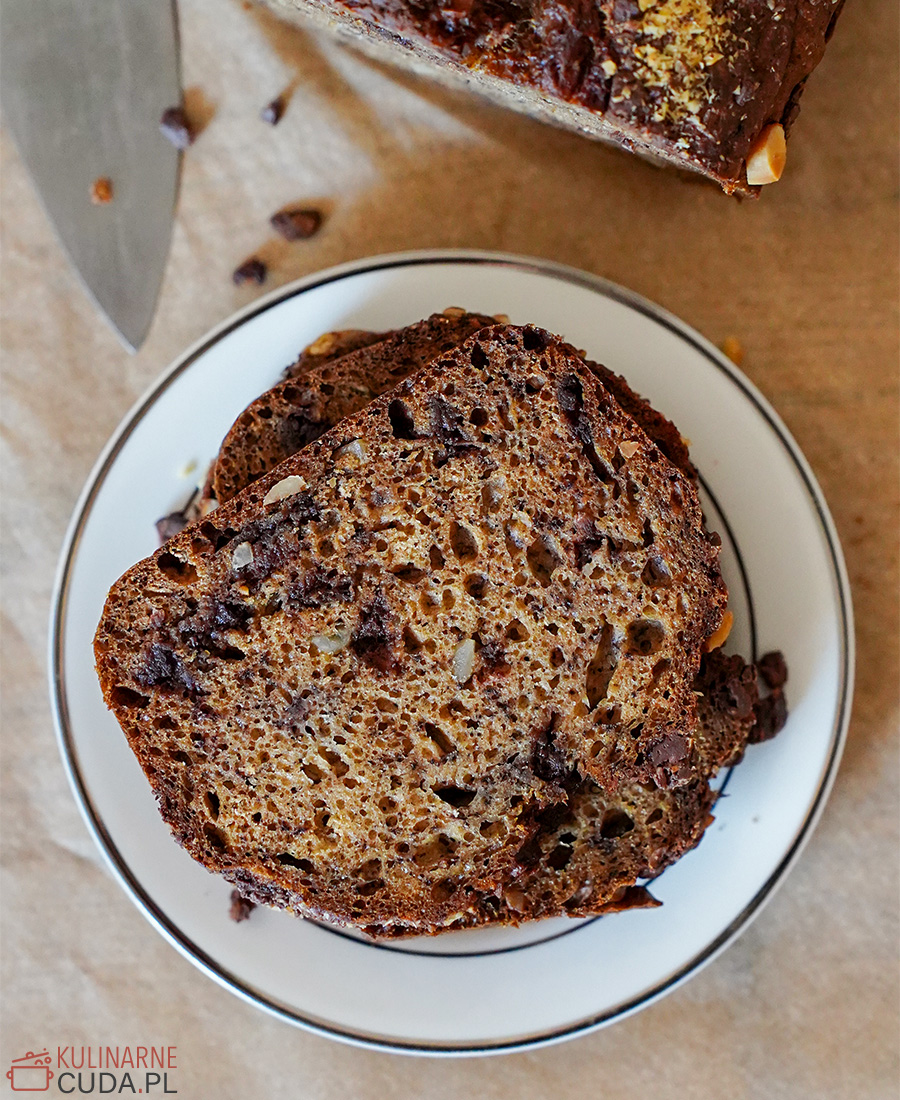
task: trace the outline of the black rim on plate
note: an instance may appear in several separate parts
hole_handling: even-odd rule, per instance
[[[600,277],[561,264],[509,254],[454,250],[404,253],[376,257],[332,268],[277,290],[230,318],[180,358],[138,403],[110,441],[91,474],[76,508],[63,546],[52,601],[49,662],[51,702],[62,759],[79,808],[106,861],[134,903],[165,938],[212,979],[250,1003],[286,1021],[320,1035],[387,1052],[444,1055],[472,1055],[518,1051],[552,1043],[583,1034],[631,1014],[657,1000],[708,963],[744,929],[783,880],[818,821],[833,782],[845,740],[852,696],[853,666],[852,609],[842,555],[828,511],[812,473],[788,431],[746,377],[712,345],[683,322],[650,301]],[[107,474],[130,435],[156,400],[202,355],[244,323],[289,299],[316,288],[360,274],[401,267],[438,264],[487,265],[550,277],[591,290],[634,310],[681,338],[736,385],[778,439],[803,482],[827,546],[841,627],[840,680],[837,706],[828,753],[813,800],[785,856],[741,913],[710,943],[691,960],[649,990],[606,1011],[563,1027],[498,1042],[442,1043],[411,1042],[349,1030],[303,1015],[246,984],[185,935],[145,891],[111,838],[92,801],[78,761],[70,725],[65,685],[64,646],[69,582],[84,526]],[[732,539],[753,619],[752,595],[736,542]],[[585,927],[590,920],[556,936],[502,950],[524,950]],[[459,957],[459,953],[420,953],[436,959]],[[704,487],[727,527],[727,520],[704,482]],[[375,945],[348,936],[364,950]],[[756,647],[755,624],[752,628],[754,653]]]

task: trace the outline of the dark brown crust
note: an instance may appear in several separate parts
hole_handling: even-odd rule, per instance
[[[492,318],[453,309],[370,341],[375,334],[343,334],[324,354],[314,355],[308,348],[288,373],[288,377],[256,400],[241,414],[227,434],[215,462],[210,481],[212,496],[221,503],[229,500],[248,485],[324,433],[343,418],[357,412],[376,397],[437,356],[451,350],[478,329],[496,323]]]
[[[357,924],[436,931],[454,924],[506,881],[522,847],[537,834],[540,809],[565,799],[579,765],[624,791],[638,774],[688,787],[694,779],[685,772],[696,727],[692,685],[701,644],[719,625],[725,596],[713,547],[706,538],[694,488],[664,457],[569,348],[537,329],[493,326],[351,418],[127,573],[110,594],[95,644],[101,687],[159,797],[161,812],[194,857],[231,877],[246,894],[244,875],[299,912]],[[552,432],[530,452],[537,472],[558,452],[568,465],[567,472],[523,473],[538,495],[523,503],[532,508],[550,485],[560,521],[573,502],[622,502],[608,514],[626,516],[632,499],[626,478],[654,480],[656,493],[674,494],[664,513],[654,510],[654,550],[690,572],[677,591],[694,601],[677,648],[678,668],[654,669],[672,698],[663,710],[645,710],[645,728],[619,739],[617,720],[607,715],[602,754],[584,757],[586,745],[564,713],[528,733],[533,746],[520,763],[502,770],[502,784],[519,785],[521,806],[500,846],[480,844],[486,855],[459,881],[442,880],[441,892],[412,904],[397,896],[357,895],[358,881],[320,887],[291,855],[276,859],[232,846],[216,802],[204,809],[204,797],[226,800],[227,782],[243,781],[237,773],[222,773],[222,729],[215,709],[228,681],[217,677],[239,673],[246,648],[261,652],[250,634],[252,616],[265,615],[278,590],[265,588],[265,576],[279,576],[290,541],[329,516],[330,485],[346,484],[353,501],[366,483],[384,504],[384,489],[401,477],[397,464],[404,453],[467,493],[481,465],[494,470],[503,453],[498,440],[489,445],[472,429],[482,384],[513,403],[498,418],[520,417],[522,426],[505,445],[529,448],[528,433]],[[355,692],[393,672],[403,586],[384,575],[371,581],[362,573],[353,606],[360,617],[344,661]],[[320,613],[303,610],[325,600],[340,606],[352,590],[322,566],[291,587],[292,614],[314,631]],[[486,643],[474,674],[498,723],[503,720],[503,697],[490,680],[501,666]],[[234,554],[252,541],[258,582],[246,573],[258,596],[214,587],[235,573]],[[365,471],[342,470],[336,483],[335,458],[356,440],[364,441],[375,457]],[[273,505],[262,504],[268,491],[287,477],[301,477],[311,488]],[[360,544],[334,563],[350,574],[372,554]],[[523,581],[522,593],[551,602],[559,597],[556,586]],[[609,893],[590,904],[612,903],[641,870],[634,865]],[[452,502],[444,488],[428,505],[435,516]],[[252,674],[241,689],[242,714],[254,699]],[[627,676],[636,675],[644,639],[637,637]],[[626,552],[640,561],[650,552],[637,542]],[[304,723],[308,711],[291,706],[292,722]],[[502,458],[506,477],[521,463]],[[537,579],[545,567],[539,556],[531,565]],[[570,609],[560,641],[572,631]],[[465,540],[453,552],[466,558]],[[449,818],[469,820],[463,808]],[[372,516],[371,502],[359,514]]]
[[[698,172],[716,181],[727,192],[755,192],[746,183],[745,161],[753,143],[767,124],[779,121],[790,130],[805,81],[821,60],[843,0],[696,0],[639,5],[636,0],[458,0],[440,5],[429,0],[276,0],[281,9],[300,11],[362,37],[366,43],[392,47],[395,61],[404,55],[433,66],[436,73],[464,75],[470,85],[517,107],[635,151]],[[679,38],[678,16],[692,29]]]

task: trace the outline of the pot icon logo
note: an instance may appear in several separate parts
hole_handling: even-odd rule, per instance
[[[12,1061],[6,1076],[10,1081],[12,1091],[47,1091],[54,1075],[50,1067],[51,1061],[50,1052],[46,1051],[37,1054],[30,1052],[23,1057]]]

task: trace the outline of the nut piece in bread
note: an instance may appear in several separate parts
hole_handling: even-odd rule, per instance
[[[746,172],[748,184],[756,186],[769,184],[777,181],[781,178],[786,162],[786,144],[784,128],[779,124],[773,124],[766,127],[760,134],[751,148],[747,158]]]

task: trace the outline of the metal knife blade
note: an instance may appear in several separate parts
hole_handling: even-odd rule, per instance
[[[0,42],[0,93],[3,111],[44,206],[67,253],[93,299],[132,351],[140,346],[150,326],[168,253],[178,184],[179,152],[159,133],[160,116],[165,109],[180,102],[177,22],[173,0],[3,0]],[[105,177],[112,181],[113,200],[101,206],[91,202],[93,181]]]

